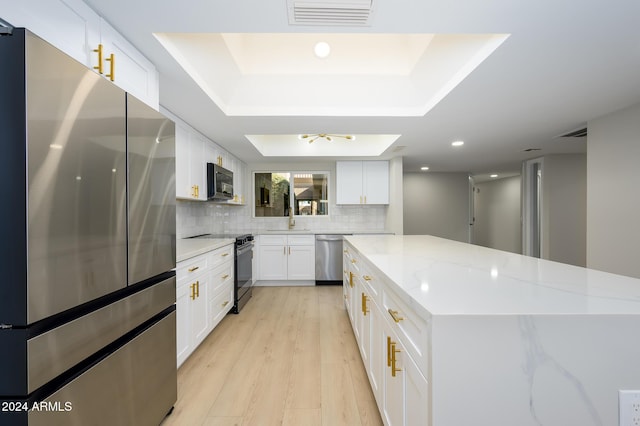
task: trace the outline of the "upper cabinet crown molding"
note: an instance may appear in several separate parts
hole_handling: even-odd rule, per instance
[[[91,69],[109,79],[115,84],[155,109],[159,110],[159,78],[155,66],[120,34],[86,4],[80,0],[30,0],[9,2],[0,12],[2,18],[15,27],[24,27]]]

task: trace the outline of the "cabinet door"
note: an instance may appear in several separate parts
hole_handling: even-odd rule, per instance
[[[385,370],[383,384],[383,407],[382,412],[385,418],[386,422],[389,426],[399,426],[404,425],[404,379],[405,371],[402,367],[402,357],[404,353],[397,338],[386,322],[383,322],[384,328],[384,340]],[[395,364],[393,361],[394,353],[396,359]],[[392,370],[395,365],[396,369],[395,372]]]
[[[190,312],[190,318],[191,342],[194,348],[199,345],[209,332],[208,325],[208,310],[207,295],[208,283],[210,279],[210,273],[201,275],[198,279],[189,282],[188,288],[189,290]]]
[[[303,246],[289,245],[287,250],[288,274],[288,280],[315,280],[315,246]]]
[[[382,395],[382,387],[384,378],[386,363],[386,340],[382,323],[383,319],[380,311],[373,301],[368,302],[369,307],[370,325],[370,346],[371,350],[367,370],[372,390],[379,407],[383,406]]]
[[[206,165],[206,161],[204,161],[205,145],[208,141],[202,136],[195,132],[191,132],[190,137],[190,155],[189,160],[190,178],[192,185],[195,185],[197,189],[195,199],[207,201]]]
[[[429,399],[428,384],[426,380],[420,372],[417,366],[407,354],[403,352],[401,363],[405,373],[405,378],[404,383],[405,387],[404,391],[405,399],[405,426],[416,425],[427,425],[429,420]]]
[[[179,367],[186,359],[192,351],[193,349],[190,343],[190,305],[191,307],[190,291],[189,284],[179,285],[176,291],[176,321],[177,355],[177,366]]]
[[[155,66],[138,51],[110,25],[103,19],[101,19],[100,30],[105,61],[104,65],[104,75],[124,90],[132,94],[156,110],[159,108],[159,99],[158,76]],[[113,53],[113,61],[108,60]]]
[[[389,204],[389,161],[363,161],[363,188],[364,204]]]
[[[336,164],[336,204],[363,204],[362,177],[362,161],[338,161]]]
[[[279,246],[262,245],[259,247],[260,277],[261,280],[287,280],[287,263],[286,246],[283,245]]]
[[[175,140],[176,160],[176,198],[192,198],[195,193],[192,187],[193,185],[190,180],[190,148],[189,131],[183,126],[179,124],[176,124],[176,136]]]

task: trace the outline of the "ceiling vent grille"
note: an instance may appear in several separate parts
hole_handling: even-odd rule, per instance
[[[560,137],[567,138],[579,138],[586,137],[587,135],[587,128],[585,127],[586,128],[581,128],[567,133],[560,136]]]
[[[343,26],[368,26],[373,12],[373,0],[287,0],[289,21],[290,25],[312,25]]]

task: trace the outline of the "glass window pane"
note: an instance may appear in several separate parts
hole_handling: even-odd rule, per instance
[[[295,215],[311,216],[324,215],[328,215],[328,173],[293,173],[293,180],[294,202],[294,211]]]
[[[290,173],[267,172],[265,173],[255,173],[255,179],[254,183],[255,193],[255,217],[279,217],[288,216],[290,203]]]

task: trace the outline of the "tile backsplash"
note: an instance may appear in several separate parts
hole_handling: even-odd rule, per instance
[[[184,238],[202,234],[234,233],[258,233],[270,230],[288,230],[288,217],[274,218],[253,218],[250,206],[227,205],[220,203],[177,200],[176,218],[177,238]],[[308,229],[312,231],[348,231],[352,232],[363,231],[384,231],[387,211],[387,206],[374,205],[364,206],[342,206],[331,205],[329,217],[296,217],[296,229]]]

